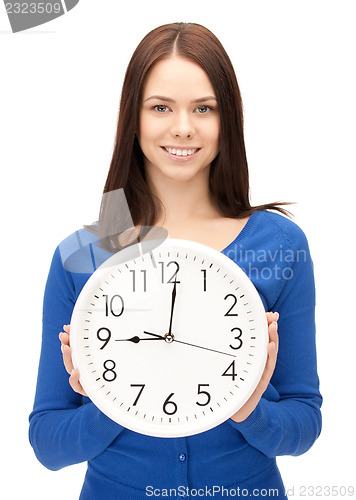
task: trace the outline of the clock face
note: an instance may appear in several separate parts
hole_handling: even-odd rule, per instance
[[[268,334],[265,310],[256,289],[242,270],[224,254],[204,245],[184,240],[168,239],[155,249],[139,254],[137,250],[145,245],[130,247],[112,256],[89,279],[78,298],[71,320],[71,343],[74,366],[79,369],[81,384],[97,407],[115,421],[127,428],[143,434],[160,437],[178,437],[192,435],[212,428],[231,417],[248,399],[258,384],[266,363]]]

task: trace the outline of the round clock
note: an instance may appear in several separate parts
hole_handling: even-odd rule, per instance
[[[99,409],[116,422],[133,431],[156,437],[182,437],[206,431],[229,419],[250,397],[262,376],[267,356],[268,332],[266,314],[258,293],[246,274],[227,256],[207,246],[190,241],[169,238],[152,250],[152,241],[147,250],[144,243],[127,248],[108,259],[88,280],[78,298],[72,315],[70,339],[74,366],[79,369],[81,384],[90,398]]]

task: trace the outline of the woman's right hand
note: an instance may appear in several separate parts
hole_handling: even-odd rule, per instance
[[[69,382],[73,390],[78,393],[84,396],[88,396],[87,395],[79,381],[79,370],[74,369],[72,359],[70,344],[69,340],[70,330],[70,325],[63,325],[64,332],[59,333],[59,338],[61,342],[61,347],[63,358],[64,365],[66,370],[70,375]]]

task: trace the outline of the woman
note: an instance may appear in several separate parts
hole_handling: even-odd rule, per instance
[[[256,287],[264,304],[267,314],[270,340],[265,371],[256,391],[242,408],[226,422],[209,431],[187,438],[167,439],[144,436],[128,430],[110,420],[88,399],[79,382],[79,373],[73,369],[69,344],[69,325],[60,335],[64,365],[59,350],[58,335],[63,323],[69,323],[75,301],[90,274],[72,273],[64,268],[59,250],[55,252],[47,283],[44,302],[43,341],[35,405],[30,417],[30,440],[38,459],[47,467],[54,470],[74,463],[88,461],[88,470],[80,498],[100,500],[117,498],[140,499],[150,496],[220,497],[230,495],[285,498],[284,488],[276,463],[277,455],[298,455],[308,450],[321,431],[321,400],[316,369],[313,269],[306,238],[298,226],[285,217],[272,211],[286,212],[277,203],[254,207],[250,206],[248,173],[243,134],[242,104],[236,79],[230,60],[216,37],[204,27],[194,24],[177,23],[159,27],[148,34],[138,46],[128,66],[123,87],[115,147],[104,193],[123,188],[135,226],[159,226],[166,229],[170,237],[197,241],[223,252],[244,268]],[[103,203],[99,221],[100,235],[113,234],[107,230],[115,214]],[[120,247],[117,237],[99,238],[108,252]],[[84,228],[81,235],[89,241],[91,233]],[[69,385],[65,369],[70,374]]]

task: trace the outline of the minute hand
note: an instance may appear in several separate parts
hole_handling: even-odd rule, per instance
[[[190,346],[198,348],[207,350],[218,353],[233,357],[237,357],[235,355],[228,353],[205,347],[193,344],[178,340],[174,339],[174,342],[176,342]]]
[[[233,357],[237,357],[235,355],[228,353],[205,347],[189,343],[183,341],[177,340],[174,338],[173,342],[175,342],[190,346],[202,349],[207,350],[218,353]],[[142,332],[144,333],[159,338],[164,339],[164,337],[147,331]]]
[[[171,335],[172,331],[172,324],[174,308],[176,297],[176,289],[177,281],[175,281],[172,293],[171,310],[170,319],[169,330],[168,334]]]

